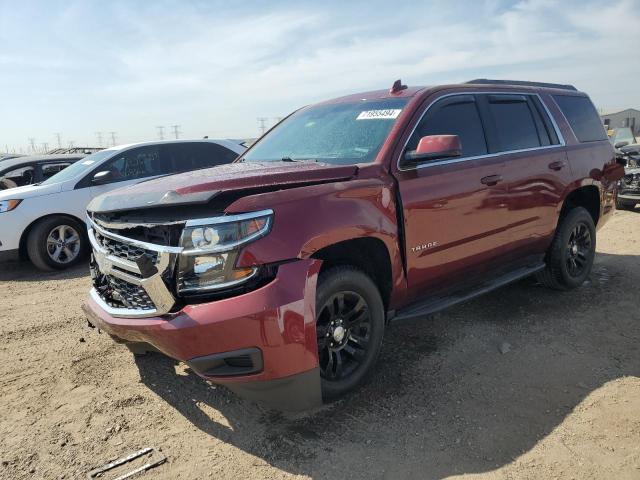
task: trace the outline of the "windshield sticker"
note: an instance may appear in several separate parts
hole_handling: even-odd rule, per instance
[[[91,165],[96,162],[93,160],[87,160],[82,162],[83,165]]]
[[[380,110],[374,110],[362,111],[358,116],[356,120],[379,119],[396,119],[400,113],[402,109],[382,109]]]

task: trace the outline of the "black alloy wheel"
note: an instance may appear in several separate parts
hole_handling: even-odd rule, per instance
[[[319,358],[322,378],[330,380],[340,380],[350,375],[363,363],[370,340],[371,319],[368,305],[362,296],[352,291],[344,291],[333,294],[320,310],[316,326]]]
[[[377,287],[365,273],[351,266],[339,266],[321,273],[318,283],[316,302],[316,325],[319,365],[323,398],[327,400],[336,399],[363,382],[372,371],[382,345],[385,319],[384,305]]]
[[[567,272],[574,278],[579,277],[583,274],[592,251],[592,244],[591,233],[588,226],[584,222],[580,222],[575,226],[571,232],[567,246],[567,257],[566,261],[567,265]]]

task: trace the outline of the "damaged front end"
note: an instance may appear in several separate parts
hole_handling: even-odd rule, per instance
[[[236,294],[243,289],[255,287],[274,276],[274,266],[264,265],[239,268],[235,266],[240,249],[245,245],[267,234],[271,228],[273,213],[270,209],[238,215],[222,215],[214,217],[139,223],[134,222],[136,215],[88,213],[88,234],[93,250],[91,269],[93,281],[92,298],[114,317],[147,317],[168,314],[190,301],[196,302]]]

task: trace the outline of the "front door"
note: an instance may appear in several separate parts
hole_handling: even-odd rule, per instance
[[[405,150],[414,150],[422,136],[445,134],[458,135],[462,146],[462,156],[453,159],[431,160],[416,164],[401,162],[397,175],[403,209],[409,301],[443,292],[465,280],[471,283],[482,278],[491,262],[500,256],[507,241],[506,231],[509,223],[507,195],[507,188],[504,182],[504,158],[498,155],[490,155],[475,95],[457,94],[442,98],[432,105],[417,126],[409,141]]]

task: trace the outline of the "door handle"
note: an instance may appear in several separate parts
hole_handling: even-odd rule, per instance
[[[481,183],[485,184],[486,185],[491,186],[495,185],[501,181],[502,181],[502,176],[500,175],[488,175],[490,176],[486,176],[481,179]]]
[[[565,165],[565,162],[563,161],[555,161],[551,163],[548,166],[551,170],[558,171],[562,169]]]

